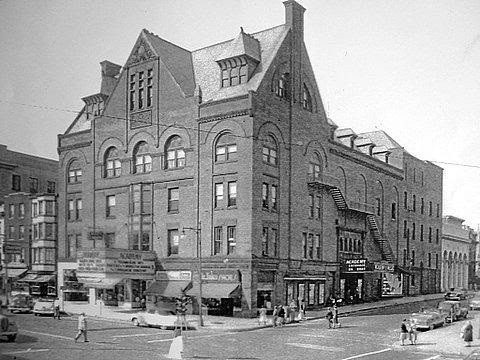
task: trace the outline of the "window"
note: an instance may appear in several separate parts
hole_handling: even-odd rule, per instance
[[[277,164],[277,144],[275,140],[272,136],[267,136],[266,141],[265,139],[263,143],[262,158],[265,163],[276,166]]]
[[[38,223],[39,231],[39,238],[41,239],[45,239],[45,228],[43,223],[39,224]]]
[[[381,199],[379,198],[374,199],[376,200],[376,214],[377,216],[381,216]]]
[[[16,174],[12,174],[12,190],[17,191],[21,191],[21,176]]]
[[[412,250],[411,255],[411,266],[415,266],[415,250]]]
[[[25,226],[23,225],[19,225],[19,239],[24,239],[25,235]]]
[[[306,85],[304,83],[303,87],[302,98],[302,105],[303,109],[305,109],[309,111],[312,111],[312,100],[311,95]]]
[[[227,206],[230,207],[236,206],[237,204],[237,183],[235,182],[228,182],[228,202]]]
[[[311,259],[313,259],[314,249],[314,235],[312,234],[308,234],[308,257]]]
[[[104,234],[105,248],[114,248],[115,246],[115,233],[106,233]]]
[[[215,208],[218,208],[222,206],[223,204],[223,189],[224,191],[223,183],[216,183],[215,186],[215,205],[214,203]]]
[[[432,241],[432,229],[433,228],[429,227],[429,243],[433,242]]]
[[[265,209],[269,209],[269,184],[265,183],[263,183],[262,186],[262,207]]]
[[[55,215],[55,210],[54,212],[55,205],[54,201],[45,201],[45,214],[48,215]]]
[[[420,211],[421,209],[421,214],[424,214],[424,204],[425,206],[424,202],[424,198],[422,196],[421,201],[421,207]]]
[[[407,251],[405,248],[403,251],[403,265],[406,266],[407,262]]]
[[[54,239],[54,224],[52,223],[45,223],[45,238],[48,239]]]
[[[439,204],[436,204],[436,217],[439,218],[440,214],[440,209]]]
[[[134,152],[134,162],[135,166],[134,169],[135,173],[148,173],[152,171],[152,160],[147,143],[142,141],[136,145]]]
[[[178,212],[179,210],[179,188],[172,188],[168,189],[168,212]]]
[[[135,100],[136,91],[135,93],[136,87],[136,74],[131,74],[130,77],[129,87],[130,93],[130,97],[129,106],[130,110],[134,110],[135,108],[136,98]]]
[[[278,230],[273,228],[271,230],[271,239],[273,251],[273,256],[276,257],[278,256]]]
[[[75,201],[76,206],[75,207],[76,211],[76,215],[75,219],[77,220],[81,220],[82,201],[82,199],[76,199],[76,203]]]
[[[107,196],[106,197],[106,217],[113,217],[114,215],[114,210],[116,203],[116,199],[115,195],[109,195]]]
[[[314,195],[310,194],[309,197],[309,217],[312,218],[314,217],[315,209],[315,199]]]
[[[152,107],[153,91],[153,69],[148,69],[145,77],[145,71],[141,71],[135,74],[130,74],[129,81],[129,107],[130,111],[140,110],[146,107]],[[144,83],[146,78],[146,84]]]
[[[234,58],[220,62],[222,81],[220,86],[225,87],[235,86],[239,84],[246,83],[248,80],[247,76],[248,72],[246,59],[243,56],[238,58]]]
[[[234,254],[236,249],[236,226],[228,226],[227,229],[227,254]]]
[[[215,162],[235,161],[237,158],[237,148],[236,141],[235,137],[231,134],[223,134],[217,141],[215,149]]]
[[[432,205],[433,207],[431,200],[429,203],[429,216],[432,216],[433,210]]]
[[[273,90],[278,97],[283,98],[288,98],[289,78],[289,73],[285,73],[281,75],[277,73],[273,81]]]
[[[32,193],[37,193],[38,191],[38,179],[33,177],[30,177],[29,180],[29,192]]]
[[[15,206],[14,204],[10,204],[9,207],[9,218],[13,218],[15,215]]]
[[[68,234],[67,239],[67,243],[68,241],[66,252],[66,257],[69,258],[76,258],[77,250],[77,249],[81,247],[81,235]]]
[[[321,198],[322,197],[318,196],[316,198],[316,215],[317,219],[321,219]]]
[[[262,255],[264,256],[268,256],[268,227],[263,227],[262,234]]]
[[[222,243],[223,239],[223,227],[219,226],[214,228],[214,236],[213,253],[214,255],[221,254]]]
[[[35,239],[39,239],[39,224],[34,224],[33,227],[33,238]]]
[[[316,237],[316,255],[317,259],[322,259],[322,248],[321,235],[317,234]]]
[[[391,208],[391,220],[396,220],[396,203],[392,203]]]
[[[74,205],[74,200],[69,200],[68,203],[68,208],[67,219],[69,220],[73,220],[75,216]],[[35,205],[37,205],[38,204],[33,204]],[[36,206],[33,208],[38,207]]]
[[[172,136],[167,143],[166,149],[167,159],[167,168],[170,169],[176,168],[180,168],[185,166],[185,157],[184,144],[182,138],[179,136]]]
[[[135,250],[149,251],[151,247],[150,241],[152,229],[152,183],[143,183],[141,184],[133,184],[130,188],[130,225],[129,248]]]
[[[68,172],[68,183],[72,184],[80,182],[82,177],[82,170],[80,164],[80,163],[77,159],[70,164]]]
[[[302,233],[302,244],[303,254],[303,258],[307,258],[307,233]]]
[[[425,225],[421,224],[420,229],[420,241],[423,241],[424,239],[424,226]]]
[[[277,192],[277,186],[275,185],[271,185],[271,210],[274,211],[278,211],[278,207]]]
[[[435,232],[435,236],[436,244],[440,243],[439,242],[439,229],[436,229]]]
[[[9,226],[9,239],[15,239],[15,227],[13,226]]]
[[[178,255],[179,253],[179,234],[178,229],[171,229],[173,230],[168,230],[168,256],[174,255]]]
[[[118,150],[114,147],[110,147],[105,154],[105,159],[104,163],[105,169],[105,177],[110,178],[117,177],[121,175],[121,169],[122,171],[121,164],[118,154]]]
[[[308,173],[310,180],[316,181],[321,179],[321,164],[319,159],[317,155],[314,155],[310,157],[309,164],[309,168]]]
[[[405,210],[408,210],[408,196],[407,192],[404,192],[404,206]]]
[[[413,195],[412,198],[413,208],[413,212],[416,212],[416,195]]]
[[[407,238],[408,234],[408,229],[407,220],[404,220],[403,227],[403,237],[406,238]]]
[[[56,182],[54,181],[47,181],[47,193],[53,194],[56,193]]]
[[[145,84],[144,71],[140,71],[138,74],[138,109],[142,109],[144,106],[145,88]]]
[[[148,69],[147,74],[147,107],[151,107],[152,106],[153,94],[153,69]]]
[[[438,267],[439,255],[437,254],[435,254],[435,268],[438,269]]]
[[[430,269],[431,265],[431,259],[432,261],[431,257],[431,253],[428,253],[428,266]]]

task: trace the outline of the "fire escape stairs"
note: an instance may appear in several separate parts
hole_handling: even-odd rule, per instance
[[[375,241],[379,246],[382,254],[382,259],[390,262],[394,260],[394,255],[389,242],[381,233],[378,226],[376,219],[374,215],[367,215],[367,221],[372,234]]]
[[[338,209],[341,210],[346,210],[348,209],[348,205],[347,202],[340,189],[336,187],[333,187],[329,189],[329,190]]]

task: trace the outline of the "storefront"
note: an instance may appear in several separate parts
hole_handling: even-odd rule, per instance
[[[363,258],[357,258],[355,259],[346,259],[342,261],[342,264],[340,276],[340,297],[348,304],[361,302],[364,298],[364,274],[369,270],[367,259]]]
[[[393,264],[386,262],[374,262],[374,271],[381,273],[381,297],[399,297],[403,296],[403,270],[401,270]]]
[[[121,306],[127,308],[138,308],[142,306],[142,301],[146,296],[146,290],[150,284],[154,280],[155,268],[155,254],[151,252],[135,250],[115,249],[101,249],[97,250],[79,251],[77,258],[77,268],[76,273],[78,280],[89,292],[89,302],[96,305],[100,300],[104,305],[113,306]]]
[[[52,274],[42,274],[30,272],[21,279],[17,281],[27,283],[29,287],[29,292],[31,296],[38,297],[57,297],[56,282],[56,276]]]
[[[275,270],[266,270],[257,272],[257,309],[263,308],[267,309],[267,314],[273,312],[274,296],[275,272]]]
[[[157,271],[155,275],[155,279],[145,291],[146,297],[146,303],[147,309],[151,308],[164,309],[175,311],[176,305],[175,303],[177,298],[181,298],[183,293],[191,289],[192,287],[192,271],[174,270],[171,271]]]
[[[286,276],[284,279],[286,290],[285,298],[286,304],[290,304],[294,299],[297,303],[297,307],[303,301],[307,308],[315,308],[325,305],[325,297],[326,277],[321,276],[299,277]]]

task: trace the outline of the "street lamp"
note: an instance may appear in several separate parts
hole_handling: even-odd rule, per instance
[[[196,232],[197,250],[198,263],[199,283],[199,326],[204,326],[202,311],[203,310],[202,305],[202,265],[201,242],[201,221],[198,222],[198,227],[194,228],[190,227],[183,227],[182,230],[182,236],[181,234],[182,239],[185,238],[185,230],[190,230]]]

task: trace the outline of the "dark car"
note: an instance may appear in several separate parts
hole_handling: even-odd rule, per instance
[[[14,321],[10,319],[6,316],[0,314],[0,336],[6,336],[9,342],[10,341],[15,341],[18,333],[18,328]]]
[[[33,299],[30,295],[26,294],[16,294],[10,299],[10,303],[8,307],[8,310],[13,313],[18,312],[23,312],[28,313],[32,311],[34,302],[33,303]]]
[[[450,291],[445,294],[444,297],[445,300],[464,300],[468,299],[468,293],[465,291]]]

